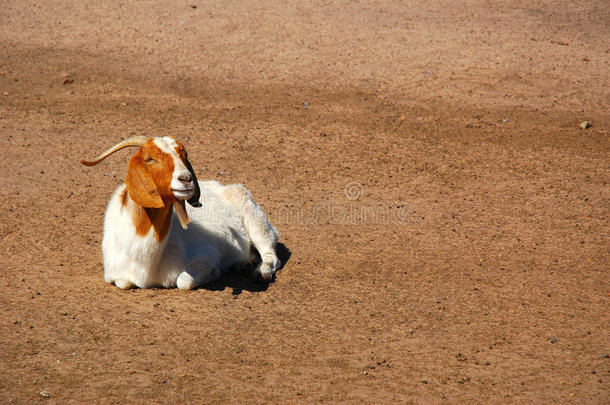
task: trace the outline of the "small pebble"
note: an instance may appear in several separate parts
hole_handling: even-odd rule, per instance
[[[557,342],[557,338],[555,337],[551,337],[550,339],[550,343],[555,343]]]
[[[51,397],[51,394],[49,392],[45,391],[41,391],[40,394],[43,397],[47,398]]]
[[[592,123],[588,121],[584,121],[579,124],[579,127],[584,130],[592,126]]]

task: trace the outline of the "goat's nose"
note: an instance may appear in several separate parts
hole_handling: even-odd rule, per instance
[[[184,174],[180,174],[177,179],[182,183],[189,185],[192,181],[192,175],[189,173],[182,173]]]

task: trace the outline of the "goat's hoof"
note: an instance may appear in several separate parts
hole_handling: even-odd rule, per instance
[[[275,273],[279,267],[280,263],[279,259],[276,259],[272,262],[261,262],[254,272],[255,278],[264,280],[264,281],[268,282],[272,281]]]
[[[131,289],[135,287],[135,284],[127,280],[121,280],[115,280],[114,283],[116,286],[122,289]]]
[[[254,278],[259,281],[271,282],[269,281],[271,281],[273,277],[273,273],[269,272],[261,271],[255,271],[254,274]]]

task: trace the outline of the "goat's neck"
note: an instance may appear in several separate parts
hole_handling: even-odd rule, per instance
[[[171,227],[173,208],[172,202],[166,202],[165,206],[161,208],[148,208],[140,206],[127,196],[127,208],[129,209],[134,226],[135,226],[137,235],[141,237],[145,237],[150,234],[152,227],[156,241],[160,243],[165,240]]]

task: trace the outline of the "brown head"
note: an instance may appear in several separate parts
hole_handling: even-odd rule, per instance
[[[194,207],[201,206],[199,202],[200,192],[197,179],[188,158],[184,146],[170,137],[149,138],[142,136],[130,138],[117,144],[103,153],[92,161],[81,160],[81,163],[87,166],[94,166],[115,152],[127,147],[139,147],[139,149],[129,162],[125,182],[129,196],[135,203],[145,208],[161,208],[173,205],[182,225],[185,229],[189,221],[184,204],[185,199]]]

